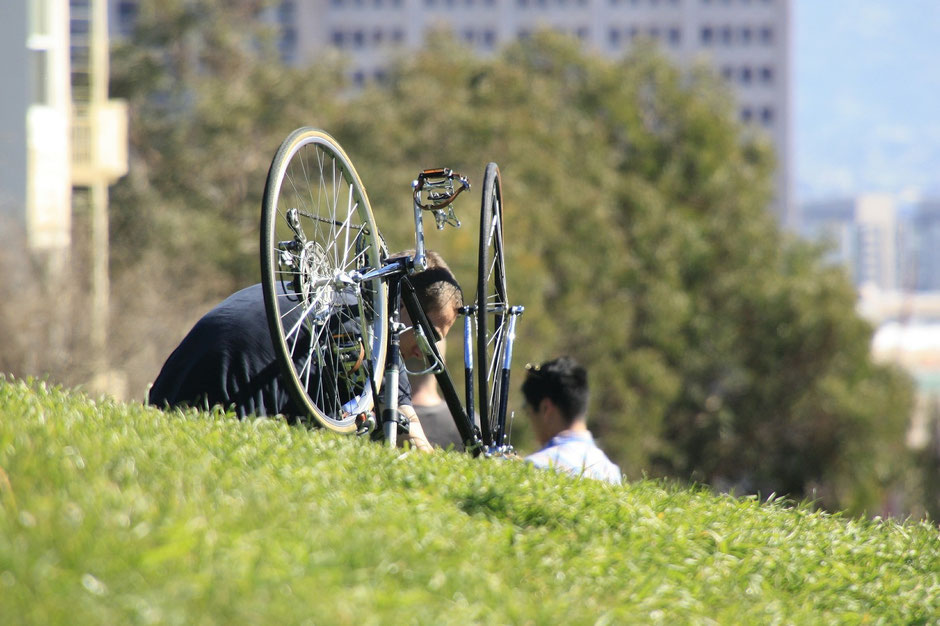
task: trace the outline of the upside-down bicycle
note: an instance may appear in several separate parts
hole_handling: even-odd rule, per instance
[[[423,170],[413,183],[415,254],[391,258],[378,229],[365,188],[348,155],[330,135],[315,128],[300,128],[289,135],[277,150],[268,173],[262,207],[261,234],[262,283],[269,326],[280,368],[293,402],[307,414],[309,423],[344,433],[380,433],[390,445],[395,445],[399,429],[407,427],[398,411],[398,378],[405,373],[399,349],[401,333],[406,330],[401,321],[401,305],[406,306],[418,344],[436,378],[466,449],[474,454],[510,454],[506,415],[515,327],[524,307],[510,305],[507,297],[503,234],[503,210],[500,171],[494,162],[485,167],[481,208],[477,287],[474,303],[463,307],[465,390],[463,402],[435,342],[439,339],[408,278],[426,267],[423,215],[431,212],[439,230],[448,225],[460,226],[451,203],[470,186],[467,178],[447,168]],[[474,414],[479,413],[479,428],[474,422]],[[479,366],[475,373],[474,352]]]

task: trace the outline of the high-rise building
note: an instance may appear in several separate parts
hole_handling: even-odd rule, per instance
[[[311,62],[328,47],[338,48],[351,58],[352,79],[358,83],[381,77],[394,51],[421,45],[428,29],[444,26],[481,54],[490,54],[504,44],[526,37],[539,28],[551,28],[578,38],[588,50],[610,57],[621,57],[638,37],[653,39],[677,62],[686,65],[699,61],[710,63],[730,84],[736,96],[739,118],[766,131],[774,142],[778,163],[774,209],[784,226],[795,227],[791,201],[790,0],[281,0],[276,16],[282,26],[281,53],[289,63]]]
[[[107,71],[106,0],[9,0],[0,4],[0,55],[4,60],[4,91],[0,103],[0,217],[23,225],[29,249],[36,251],[61,251],[69,248],[71,240],[73,187],[112,182],[126,171],[126,110],[122,102],[107,99]],[[94,11],[100,11],[101,25],[97,30],[92,27]]]
[[[71,222],[70,133],[69,30],[67,0],[9,0],[0,4],[0,55],[3,59],[3,95],[0,99],[0,218],[20,225],[25,232],[29,250],[57,255],[69,246]]]
[[[881,194],[870,194],[852,198],[808,203],[801,207],[801,233],[809,239],[827,242],[830,246],[829,258],[832,262],[842,264],[848,269],[855,285],[861,288],[873,287],[885,292],[899,287],[898,223],[896,206],[892,196]]]
[[[280,52],[288,64],[312,63],[328,49],[337,49],[349,57],[351,78],[357,84],[384,77],[389,61],[398,52],[420,46],[431,28],[445,27],[481,54],[491,54],[500,47],[544,27],[577,37],[587,49],[609,57],[622,56],[639,36],[653,39],[678,63],[687,65],[700,60],[710,64],[726,79],[736,95],[739,119],[766,131],[774,143],[778,164],[774,209],[783,224],[795,229],[791,200],[791,149],[790,58],[791,0],[279,0],[270,17],[281,26]],[[111,0],[111,21],[120,32],[128,33],[136,15],[137,0]]]
[[[910,282],[917,291],[940,291],[940,200],[922,200],[913,206],[913,211],[907,220],[910,225],[909,234]]]

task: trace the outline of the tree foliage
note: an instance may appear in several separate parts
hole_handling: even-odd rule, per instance
[[[702,67],[679,71],[649,45],[640,45],[617,63],[585,55],[574,41],[546,32],[512,45],[491,58],[476,57],[441,31],[432,35],[423,49],[396,62],[386,81],[356,91],[342,81],[342,61],[328,56],[301,71],[283,68],[259,15],[259,2],[212,2],[143,3],[140,33],[117,52],[114,89],[132,102],[132,174],[115,190],[115,272],[132,274],[139,258],[158,259],[151,269],[175,277],[175,289],[213,295],[257,279],[257,224],[266,166],[282,138],[301,124],[324,128],[340,141],[361,173],[384,235],[395,249],[413,245],[409,181],[424,167],[447,165],[467,174],[479,185],[485,163],[497,160],[503,173],[510,297],[527,308],[519,327],[517,363],[570,353],[589,366],[593,393],[590,420],[603,445],[630,475],[665,475],[753,492],[818,498],[825,506],[873,510],[903,450],[903,435],[911,402],[910,382],[897,371],[871,363],[868,350],[871,328],[854,314],[855,293],[843,273],[824,265],[820,252],[782,232],[767,209],[771,197],[772,149],[760,134],[734,120],[731,96],[712,72]],[[428,236],[454,267],[468,292],[475,286],[476,206],[462,204],[463,230]]]

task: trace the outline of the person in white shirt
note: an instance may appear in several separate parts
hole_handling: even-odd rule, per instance
[[[620,485],[622,478],[621,471],[596,444],[587,426],[587,413],[589,393],[586,369],[570,357],[565,356],[537,365],[526,365],[527,374],[522,386],[527,411],[536,436],[542,446],[540,450],[526,457],[526,461],[538,466],[565,472],[578,477],[583,476]]]

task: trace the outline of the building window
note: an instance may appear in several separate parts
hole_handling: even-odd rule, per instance
[[[77,19],[75,20],[71,20],[70,25],[70,35],[88,35],[90,32],[90,22],[85,20]]]
[[[296,28],[285,26],[282,27],[279,45],[279,52],[283,61],[287,63],[291,63],[295,60],[297,43],[297,33]]]
[[[345,34],[341,31],[333,31],[331,38],[333,45],[340,48],[344,47],[345,41]]]
[[[608,34],[608,40],[611,47],[615,49],[619,47],[621,34],[619,30],[615,28],[610,28]]]
[[[750,67],[745,66],[740,69],[739,78],[740,82],[745,85],[751,84],[752,80],[752,71]]]
[[[131,33],[137,20],[138,12],[137,2],[134,0],[122,0],[118,5],[117,18],[118,16],[118,28],[121,33],[126,34]]]
[[[760,70],[760,78],[761,82],[765,84],[769,84],[773,82],[773,68],[764,66]]]
[[[283,24],[291,24],[295,22],[296,18],[296,6],[293,0],[283,0],[278,7],[278,19]]]
[[[741,120],[745,123],[750,123],[752,119],[753,115],[752,111],[750,107],[745,107],[741,109],[740,116]]]
[[[29,24],[30,34],[35,35],[48,35],[50,32],[48,0],[35,0],[28,3],[29,13]]]
[[[773,43],[773,31],[771,27],[765,27],[760,28],[759,35],[761,43],[768,45]]]
[[[725,45],[731,45],[733,37],[732,36],[732,30],[730,26],[724,26],[721,30],[721,42]]]
[[[714,36],[714,31],[712,27],[706,26],[701,29],[700,35],[700,39],[702,44],[707,46],[712,44]]]
[[[772,108],[768,107],[763,107],[761,110],[761,123],[765,126],[772,126],[774,119],[774,112]]]
[[[30,68],[29,67],[31,94],[31,104],[49,104],[49,91],[48,87],[49,77],[49,58],[48,51],[44,49],[31,49],[28,53]]]
[[[680,29],[676,27],[671,27],[668,32],[668,39],[670,44],[674,46],[678,46],[681,41],[681,33]]]

